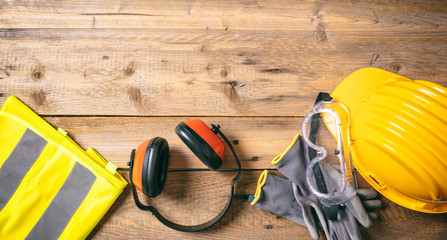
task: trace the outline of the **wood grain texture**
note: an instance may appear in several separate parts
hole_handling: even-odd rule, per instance
[[[121,167],[127,167],[131,150],[136,149],[138,145],[149,139],[156,137],[163,137],[168,141],[170,149],[170,159],[169,168],[181,169],[192,168],[207,168],[183,143],[174,131],[177,124],[188,119],[184,117],[45,117],[46,120],[56,128],[63,128],[78,143],[85,148],[92,147],[106,159]],[[232,143],[244,169],[268,169],[275,168],[271,162],[275,156],[283,152],[291,143],[296,134],[300,133],[302,118],[294,117],[201,117],[204,122],[209,125],[213,123],[221,125],[221,130]],[[327,147],[337,143],[326,129],[321,129],[318,140]],[[222,168],[237,169],[236,164],[230,150],[227,148]],[[329,154],[334,163],[338,161],[335,155]],[[333,152],[335,148],[327,151]]]
[[[225,217],[215,226],[210,229],[197,233],[183,233],[168,228],[161,224],[148,212],[139,211],[134,204],[129,186],[123,193],[103,220],[91,234],[91,239],[121,239],[125,238],[138,239],[163,239],[167,238],[190,239],[208,238],[213,239],[252,239],[265,237],[270,238],[274,236],[280,239],[289,239],[294,238],[311,239],[306,229],[286,219],[264,211],[251,205],[247,200],[249,194],[253,194],[260,171],[243,173],[242,178],[236,185],[234,202]],[[234,172],[186,172],[182,173],[168,173],[168,180],[162,195],[156,198],[146,202],[146,204],[153,204],[167,218],[182,224],[198,224],[206,221],[217,215],[226,202],[229,192],[231,179],[237,174]]]
[[[2,28],[149,28],[172,29],[224,29],[228,27],[233,29],[278,30],[309,30],[313,27],[311,23],[317,22],[320,28],[339,31],[345,31],[349,29],[359,29],[363,31],[400,31],[420,29],[431,31],[443,31],[447,28],[445,13],[446,3],[442,1],[418,1],[405,2],[397,1],[390,3],[386,1],[364,2],[346,2],[341,0],[333,1],[329,4],[322,1],[306,1],[298,3],[292,0],[284,1],[258,1],[254,0],[210,1],[203,0],[197,1],[171,1],[167,2],[153,1],[121,1],[117,0],[109,1],[105,4],[102,0],[88,1],[50,1],[27,0],[23,1],[6,1],[0,6],[3,13],[0,23]],[[319,24],[322,19],[326,22]]]
[[[198,233],[182,233],[165,227],[148,212],[139,211],[134,204],[129,186],[127,188],[104,218],[92,232],[89,239],[121,239],[125,238],[136,239],[164,239],[168,238],[187,239],[260,239],[312,239],[306,229],[284,218],[250,205],[247,200],[249,194],[254,194],[257,180],[261,171],[243,172],[241,180],[237,183],[234,202],[226,216],[215,226],[208,230]],[[147,200],[146,204],[154,204],[166,217],[183,224],[198,224],[212,218],[223,207],[229,190],[230,182],[236,172],[183,172],[181,173],[168,173],[168,179],[163,194],[155,199]],[[361,230],[363,237],[367,239],[442,239],[446,237],[445,227],[446,215],[425,214],[409,210],[399,206],[381,197],[384,207],[378,211],[379,217],[370,228]],[[367,183],[361,178],[359,183],[361,187],[368,187]],[[278,171],[270,171],[270,173],[278,175]],[[127,173],[123,171],[123,175],[127,177]]]
[[[447,86],[447,69],[443,63],[447,62],[446,34],[395,34],[348,32],[331,33],[328,42],[318,42],[312,32],[205,31],[122,30],[118,32],[112,29],[90,31],[84,30],[47,29],[32,30],[20,29],[12,31],[0,30],[6,37],[0,39],[0,74],[2,101],[10,94],[15,95],[33,107],[39,114],[52,115],[135,115],[158,116],[302,116],[307,112],[319,91],[331,92],[344,78],[357,69],[372,66],[392,71],[412,79],[424,79]],[[371,64],[375,54],[377,59]]]
[[[157,4],[137,1],[104,4],[100,1],[62,2],[19,1],[4,4],[1,15],[8,26],[0,30],[0,79],[2,86],[0,93],[5,97],[12,93],[30,104],[39,114],[56,115],[222,116],[303,116],[319,91],[331,92],[346,76],[359,68],[373,66],[399,73],[411,79],[423,79],[446,85],[447,37],[445,29],[445,2],[387,4],[383,2],[372,4],[363,2],[354,4],[337,2],[330,4],[319,2],[309,2],[297,5],[290,2],[265,2],[249,1],[218,3],[177,1]],[[215,18],[235,22],[218,28],[212,24]],[[94,26],[83,27],[76,17],[92,19]],[[39,16],[52,19],[43,19],[45,24],[39,23]],[[35,26],[15,25],[14,21]],[[261,25],[262,30],[250,24]],[[163,18],[156,21],[152,17]]]
[[[427,80],[447,87],[447,1],[346,1],[238,0],[218,1],[196,0],[149,1],[137,0],[81,0],[77,1],[59,0],[0,0],[0,105],[11,95],[15,95],[54,126],[63,128],[84,148],[91,146],[107,159],[122,168],[126,167],[130,151],[148,138],[162,136],[169,140],[171,157],[169,168],[181,169],[187,172],[169,172],[167,187],[162,196],[152,201],[167,217],[185,224],[204,222],[218,212],[224,203],[233,172],[194,171],[205,167],[173,133],[178,122],[191,118],[202,118],[207,124],[218,123],[231,141],[239,140],[235,148],[242,162],[243,176],[236,186],[236,198],[229,212],[217,226],[200,233],[181,233],[164,227],[150,214],[137,210],[128,187],[88,238],[91,239],[223,239],[311,239],[307,230],[287,220],[249,205],[247,196],[254,193],[257,179],[262,169],[273,169],[272,158],[284,150],[299,131],[302,118],[312,106],[319,91],[331,92],[344,78],[357,69],[371,66],[394,72],[409,78]],[[426,214],[408,210],[382,198],[385,206],[378,212],[379,218],[371,228],[361,230],[364,239],[447,239],[447,214]],[[236,167],[228,150],[223,168],[232,169]],[[330,136],[323,134],[324,144],[329,143]],[[365,181],[360,179],[362,187],[368,187]]]

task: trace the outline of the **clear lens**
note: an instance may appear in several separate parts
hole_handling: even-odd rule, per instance
[[[316,157],[311,159],[306,171],[306,183],[311,192],[325,205],[338,205],[346,203],[355,195],[357,187],[354,179],[350,150],[349,127],[349,112],[342,104],[333,100],[331,101],[321,101],[315,105],[313,109],[306,115],[303,121],[302,126],[303,139],[310,147],[316,151]],[[340,167],[340,173],[327,173],[326,179],[330,177],[331,183],[326,182],[328,193],[324,193],[319,191],[315,182],[314,172],[314,166],[319,162],[325,160],[329,160],[335,156],[337,156]],[[319,128],[315,144],[309,139],[309,135],[312,122],[318,121]],[[331,133],[334,138],[328,137]],[[331,139],[336,140],[331,142]]]

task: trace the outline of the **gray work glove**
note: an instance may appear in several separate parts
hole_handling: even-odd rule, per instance
[[[296,200],[293,193],[293,183],[289,180],[270,174],[265,170],[259,178],[258,185],[254,196],[250,196],[249,201],[254,205],[260,208],[282,216],[302,226],[307,227],[302,214],[303,212],[300,204]],[[350,226],[357,227],[348,231],[355,232],[359,235],[358,225],[355,219],[349,215],[339,219],[339,221],[332,221],[327,219],[329,227],[334,232],[331,238],[344,239],[349,239],[350,237],[346,228]],[[359,189],[359,195],[362,200],[365,207],[370,207],[373,211],[377,206],[377,202],[380,206],[381,202],[373,199],[377,197],[377,192],[366,189]],[[375,212],[367,213],[371,216],[377,218]],[[334,171],[335,168],[326,164],[331,169],[328,171]],[[315,229],[314,234],[318,235]],[[315,228],[316,230],[316,223],[314,223]],[[346,219],[349,224],[346,224]],[[346,212],[340,212],[343,214]]]
[[[302,216],[302,211],[301,207],[295,199],[292,189],[292,182],[288,180],[268,173],[265,169],[261,174],[259,178],[257,187],[256,192],[254,196],[250,196],[249,200],[251,204],[260,208],[282,216],[302,226],[306,226]]]
[[[372,224],[370,219],[377,219],[377,215],[374,211],[381,207],[382,203],[378,198],[378,193],[373,189],[359,189],[354,197],[343,206],[341,206],[338,213],[337,220],[333,220],[327,219],[331,236],[330,239],[361,239],[361,235],[359,223],[364,227],[368,227]],[[339,165],[330,165],[324,162],[321,163],[323,177],[328,191],[334,191],[335,189],[339,189],[340,178],[341,176],[339,168],[338,170]]]
[[[283,153],[279,155],[272,161],[281,173],[294,183],[293,188],[295,198],[302,208],[303,219],[312,237],[315,239],[319,238],[317,227],[317,223],[312,212],[313,209],[320,224],[328,239],[360,239],[361,237],[357,221],[367,228],[371,225],[371,221],[358,195],[356,195],[338,211],[337,220],[331,221],[325,213],[323,205],[318,200],[309,190],[306,185],[305,171],[309,161],[308,147],[301,137],[297,135],[289,148]],[[333,191],[340,179],[340,174],[336,169],[325,163],[320,163],[321,169],[325,183],[329,191]],[[364,205],[380,207],[381,204],[379,200],[372,200],[369,198],[376,196],[375,190],[371,189],[359,190],[363,195],[370,197],[366,199]]]
[[[313,239],[319,239],[317,220],[315,219],[312,208],[316,214],[322,228],[326,236],[330,236],[330,234],[323,207],[319,202],[316,196],[312,195],[306,186],[306,182],[305,173],[307,165],[304,161],[305,150],[303,147],[303,141],[301,136],[297,135],[293,140],[292,144],[288,147],[286,151],[274,158],[272,162],[284,176],[294,183],[293,191],[295,196],[295,198],[302,208],[303,219]]]

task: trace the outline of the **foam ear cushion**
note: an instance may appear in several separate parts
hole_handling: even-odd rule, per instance
[[[224,158],[225,152],[225,145],[209,127],[202,121],[198,119],[194,119],[179,123],[175,129],[176,133],[181,139],[190,149],[206,166],[212,170],[218,169],[221,165]]]
[[[142,191],[142,170],[145,153],[146,153],[146,149],[151,139],[150,139],[140,144],[135,153],[133,166],[132,173],[132,181],[138,190]]]
[[[169,157],[169,146],[166,140],[160,137],[156,137],[141,144],[138,148],[135,155],[134,166],[132,170],[132,179],[136,187],[146,195],[150,197],[156,197],[162,192],[165,183]]]

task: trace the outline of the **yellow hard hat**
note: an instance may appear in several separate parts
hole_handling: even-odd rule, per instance
[[[350,131],[352,160],[359,173],[378,191],[393,202],[410,209],[428,213],[447,213],[447,88],[428,81],[412,80],[383,70],[372,68],[364,68],[353,73],[340,83],[332,93],[330,97],[340,102],[349,110],[351,125]]]

